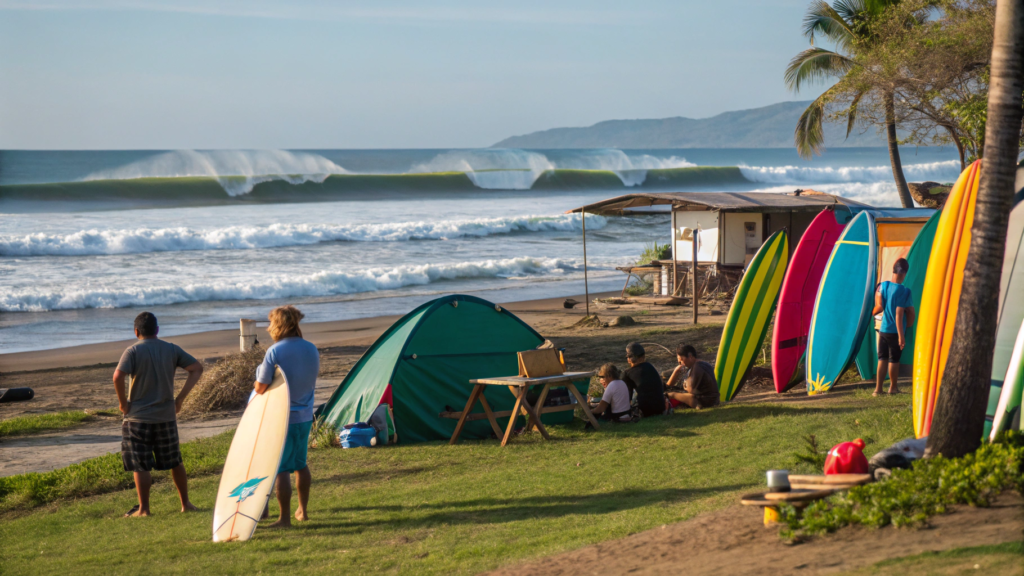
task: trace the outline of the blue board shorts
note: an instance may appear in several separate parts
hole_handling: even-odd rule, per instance
[[[307,464],[308,441],[313,421],[289,424],[281,462],[278,470],[278,474],[295,472],[306,468]]]

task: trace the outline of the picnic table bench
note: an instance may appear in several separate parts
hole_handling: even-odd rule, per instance
[[[526,430],[530,432],[535,426],[545,439],[551,439],[540,418],[542,414],[572,410],[577,406],[572,404],[546,407],[544,405],[551,387],[565,386],[576,399],[585,416],[596,429],[600,427],[586,400],[573,384],[574,381],[591,378],[596,372],[569,372],[553,376],[535,377],[512,376],[484,378],[469,380],[474,386],[466,405],[461,413],[448,412],[441,415],[454,418],[458,413],[458,422],[449,443],[456,444],[466,422],[487,418],[496,436],[501,438],[501,446],[505,446],[511,437],[517,415],[522,415],[528,418]],[[515,405],[511,411],[493,412],[483,393],[487,385],[507,387],[516,399]],[[534,386],[542,386],[535,408],[527,399],[527,391]],[[497,422],[498,417],[509,417],[506,428],[503,432]],[[478,401],[484,409],[484,414],[470,414]]]

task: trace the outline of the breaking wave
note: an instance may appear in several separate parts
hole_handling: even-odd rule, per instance
[[[410,173],[425,174],[451,172],[463,172],[478,188],[500,190],[527,190],[533,188],[539,178],[546,173],[562,170],[614,172],[624,186],[630,187],[644,184],[648,170],[655,169],[661,170],[697,166],[680,157],[660,158],[646,154],[630,156],[620,150],[608,149],[582,150],[572,157],[554,161],[543,154],[531,151],[512,149],[485,149],[445,152],[425,163],[418,164],[411,169]]]
[[[273,276],[257,282],[216,282],[166,286],[85,288],[70,285],[61,290],[43,291],[21,290],[0,294],[0,312],[35,312],[91,308],[115,308],[163,305],[191,302],[332,296],[394,289],[449,280],[516,277],[565,276],[582,268],[577,262],[564,259],[520,257],[516,258],[447,264],[403,265],[390,268],[372,268],[357,272],[323,271],[303,276],[285,275]]]
[[[0,236],[0,256],[77,256],[199,250],[240,250],[305,245],[337,241],[366,242],[385,242],[419,240],[437,240],[522,232],[579,231],[581,227],[579,214],[563,214],[554,216],[530,216],[350,225],[310,224],[275,224],[267,226],[234,226],[204,230],[183,227],[167,228],[140,228],[132,230],[85,230],[69,234],[51,234],[41,233],[18,236]],[[602,216],[590,216],[587,227],[594,230],[603,228],[608,221]]]
[[[230,196],[249,194],[257,184],[277,180],[295,184],[310,182],[322,183],[330,174],[347,174],[345,169],[320,155],[279,150],[233,151],[208,151],[180,150],[164,153],[114,169],[95,172],[85,177],[84,181],[105,180],[123,180],[153,178],[206,177],[215,178]]]
[[[85,177],[83,181],[107,181],[167,178],[210,178],[216,180],[230,197],[250,194],[258,184],[275,181],[298,185],[308,182],[323,183],[329,175],[354,174],[319,154],[278,150],[232,151],[208,151],[180,150],[163,153],[113,169],[94,172]],[[482,149],[444,152],[399,174],[411,175],[464,174],[476,188],[488,190],[529,190],[544,173],[566,170],[609,172],[615,174],[624,186],[639,186],[645,181],[648,171],[690,167],[696,166],[680,157],[661,158],[647,154],[629,155],[620,150],[610,149],[583,150],[576,156],[554,161],[540,152],[512,149]],[[395,173],[370,173],[359,175],[387,177]]]

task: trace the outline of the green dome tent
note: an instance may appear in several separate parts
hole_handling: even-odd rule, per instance
[[[367,420],[376,407],[385,401],[392,406],[398,440],[405,442],[449,439],[458,421],[439,416],[450,407],[454,411],[462,411],[472,390],[470,379],[497,376],[513,376],[518,374],[518,352],[533,349],[544,343],[544,338],[514,314],[488,301],[469,295],[449,295],[422,305],[392,325],[359,360],[329,400],[319,410],[325,421],[339,428],[352,423]],[[487,388],[485,396],[494,411],[511,410],[515,400],[506,387]],[[492,434],[489,422],[483,420],[466,423],[461,438],[488,438]],[[554,424],[571,421],[573,412],[560,412],[542,416],[543,423]],[[483,411],[478,404],[474,411]]]

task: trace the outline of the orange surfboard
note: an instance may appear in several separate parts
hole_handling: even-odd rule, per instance
[[[917,323],[913,364],[913,418],[916,437],[920,438],[929,434],[935,406],[954,330],[966,261],[970,243],[980,172],[980,160],[974,163],[963,172],[952,189],[939,219],[928,265]]]

